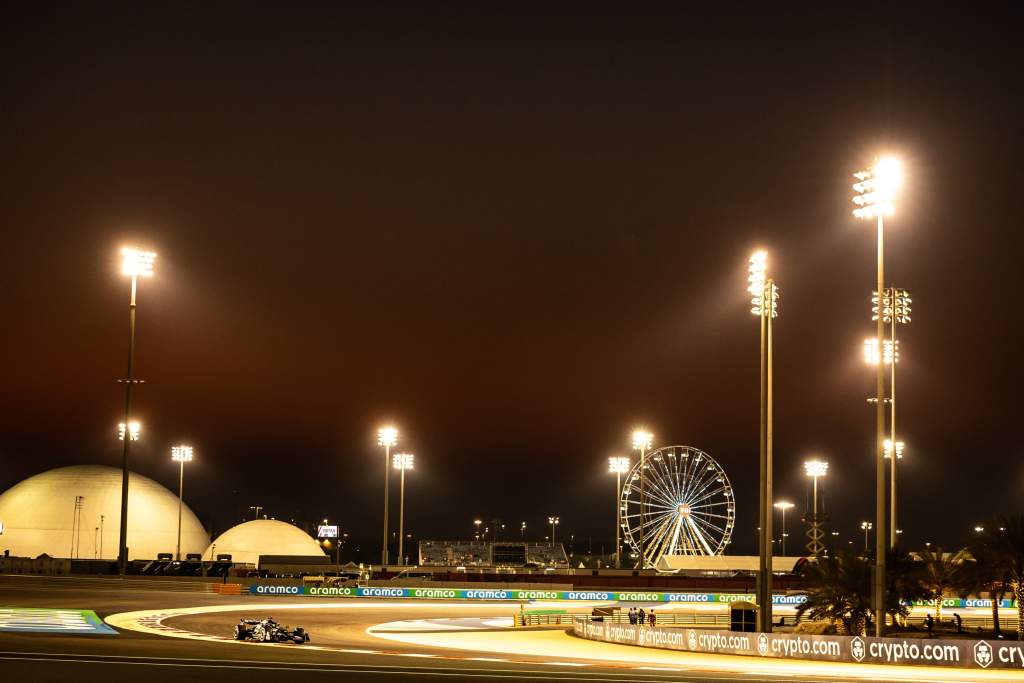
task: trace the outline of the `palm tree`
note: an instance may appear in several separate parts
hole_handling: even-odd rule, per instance
[[[922,563],[916,560],[910,555],[898,548],[893,548],[887,554],[887,596],[886,613],[891,616],[894,626],[910,615],[910,607],[913,603],[928,599],[932,592],[925,583],[926,570]]]
[[[841,623],[845,632],[851,635],[865,635],[868,619],[871,612],[871,563],[865,558],[850,550],[844,550],[838,553],[824,557],[820,557],[804,566],[803,574],[810,588],[807,600],[797,608],[796,617],[798,623],[806,613],[812,620],[826,620],[833,624]]]
[[[942,600],[946,591],[955,589],[958,584],[958,573],[962,565],[969,555],[965,550],[960,550],[955,553],[944,553],[940,547],[933,549],[927,549],[917,554],[923,563],[921,581],[928,594],[928,599],[935,599],[935,618],[937,625],[940,621]]]
[[[992,609],[993,631],[995,637],[1001,637],[1001,630],[999,614],[999,604],[1008,589],[1009,583],[1001,567],[994,557],[991,546],[979,539],[971,542],[968,548],[970,556],[960,567],[958,574],[957,591],[960,597],[965,599],[971,596],[980,596],[983,592],[989,595]]]
[[[1024,515],[1018,514],[1000,517],[991,525],[985,525],[992,547],[993,560],[1003,573],[1014,596],[1018,613],[1017,640],[1024,639]]]

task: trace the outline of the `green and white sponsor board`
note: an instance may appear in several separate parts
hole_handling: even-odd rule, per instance
[[[597,591],[593,590],[559,591],[512,589],[420,588],[370,586],[360,587],[330,587],[290,586],[258,584],[249,587],[250,593],[258,595],[300,595],[325,597],[410,598],[442,600],[534,601],[618,602],[627,603],[683,603],[724,604],[740,601],[754,601],[755,595],[749,594],[659,592],[649,591]],[[777,605],[798,605],[807,599],[802,595],[775,595],[772,602]]]

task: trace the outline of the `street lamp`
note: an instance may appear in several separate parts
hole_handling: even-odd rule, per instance
[[[521,541],[526,539],[525,538],[525,531],[527,527],[527,525],[525,521],[524,520],[521,524],[520,528],[521,532]]]
[[[620,538],[621,528],[621,507],[620,503],[621,487],[621,475],[629,471],[630,461],[628,457],[614,456],[608,458],[609,464],[609,472],[616,473],[616,493],[615,497],[616,513],[616,524],[615,567],[621,569],[621,542]]]
[[[646,518],[645,514],[647,505],[646,496],[646,453],[651,448],[653,441],[653,434],[642,429],[633,431],[632,438],[632,448],[640,452],[640,505],[638,518],[639,522],[639,565],[640,569],[646,568],[646,558],[644,550],[644,537],[646,532],[645,525]]]
[[[411,470],[414,466],[414,454],[410,453],[396,453],[393,457],[393,468],[400,470],[400,512],[399,545],[398,549],[399,559],[399,565],[405,565],[403,550],[404,528],[404,482],[406,470]]]
[[[127,529],[129,476],[128,463],[129,445],[134,438],[131,434],[131,399],[134,385],[142,382],[134,379],[134,340],[135,336],[138,280],[141,277],[150,277],[154,274],[153,265],[157,254],[150,252],[124,246],[121,250],[122,262],[122,274],[131,278],[129,313],[129,337],[127,377],[119,381],[125,385],[124,424],[129,425],[129,439],[122,438],[122,475],[121,512],[119,542],[119,573],[123,577],[127,570]]]
[[[757,586],[757,601],[760,624],[759,629],[763,632],[770,632],[772,628],[772,511],[773,377],[773,350],[772,321],[778,314],[779,291],[773,279],[767,276],[767,252],[758,250],[749,259],[748,292],[751,296],[751,313],[760,318],[760,437],[759,460],[759,516],[761,531],[759,542],[759,568]]]
[[[558,516],[549,516],[548,521],[551,526],[552,531],[551,536],[551,547],[554,547],[555,543],[555,530],[560,521]]]
[[[805,474],[813,479],[813,502],[811,522],[808,532],[809,542],[806,547],[813,557],[817,557],[824,551],[823,535],[824,537],[823,522],[818,511],[818,479],[827,475],[828,462],[815,459],[804,462]]]
[[[869,540],[868,542],[869,533],[873,528],[873,523],[866,521],[862,521],[861,528],[864,532],[865,538],[865,554],[869,548]]]
[[[480,537],[480,527],[482,523],[482,519],[473,519],[473,523],[475,526],[476,531],[475,532],[475,539],[479,541]]]
[[[183,500],[183,475],[185,463],[193,461],[193,447],[186,445],[172,446],[172,461],[178,462],[180,466],[179,483],[179,499],[176,558],[177,562],[181,560],[181,531]]]
[[[782,556],[786,556],[786,536],[787,538],[785,519],[787,510],[792,508],[795,506],[792,502],[780,501],[775,503],[774,502],[774,507],[780,509],[782,514],[782,533],[781,542]]]
[[[390,452],[391,447],[397,443],[398,431],[394,426],[386,426],[378,429],[378,445],[384,446],[385,452],[384,469],[384,521],[383,536],[382,559],[382,567],[388,565],[389,527],[389,484],[390,474],[389,470]]]
[[[884,216],[894,213],[896,194],[902,184],[902,167],[900,161],[891,157],[881,158],[871,169],[854,174],[857,181],[852,187],[857,194],[852,198],[856,208],[852,211],[855,217],[861,219],[876,218],[877,242],[877,274],[875,292],[884,292]],[[886,528],[885,482],[885,467],[883,451],[883,443],[885,436],[884,383],[884,363],[876,363],[876,492],[876,523],[881,531]],[[885,622],[886,589],[885,538],[881,533],[876,536],[875,566],[873,591],[875,615],[875,636],[884,636]],[[883,316],[876,316],[876,332],[877,348],[882,349],[885,335]]]

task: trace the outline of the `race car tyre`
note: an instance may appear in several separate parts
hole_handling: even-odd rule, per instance
[[[241,641],[245,640],[248,634],[248,631],[244,625],[239,624],[234,626],[234,639]]]
[[[264,627],[260,623],[253,628],[251,632],[251,636],[252,640],[259,642],[265,642],[269,640],[269,634]]]

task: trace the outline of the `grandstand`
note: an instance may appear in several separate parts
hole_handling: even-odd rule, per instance
[[[456,541],[424,540],[419,542],[419,566],[475,567],[515,567],[566,568],[570,565],[563,544],[557,544],[530,542],[508,542]]]

